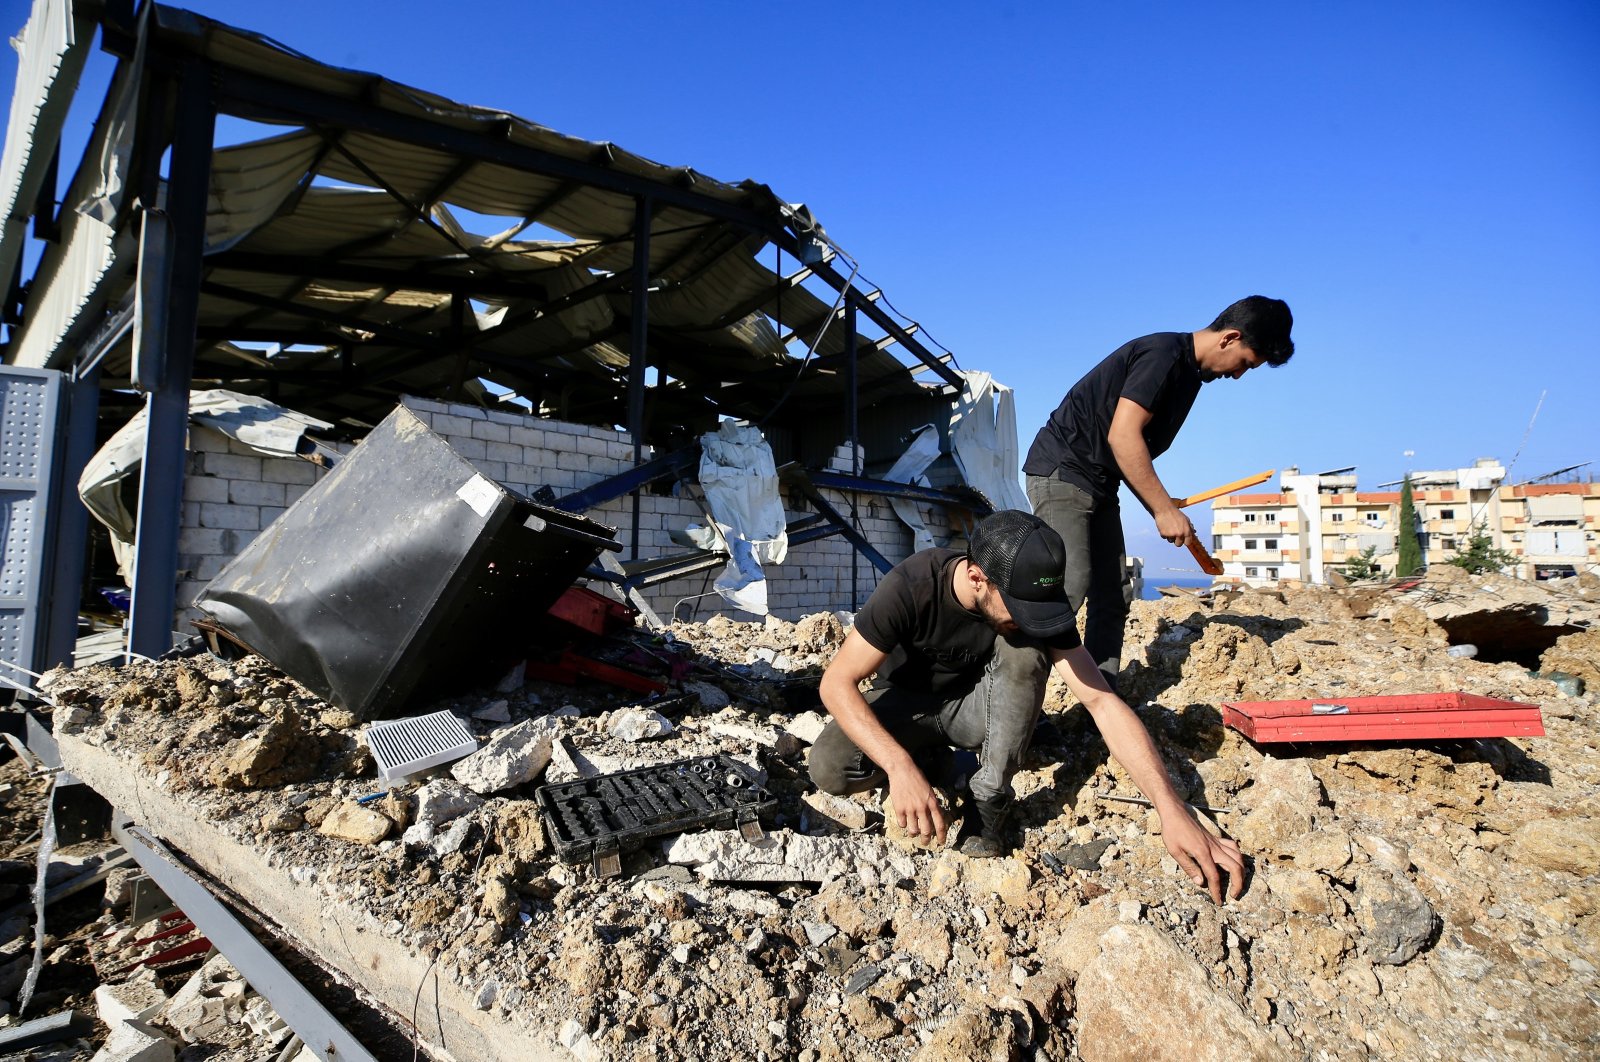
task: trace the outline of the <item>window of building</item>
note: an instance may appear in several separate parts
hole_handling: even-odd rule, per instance
[[[1265,522],[1273,523],[1277,523],[1277,513],[1265,513]]]
[[[1330,521],[1334,523],[1343,523],[1345,514],[1341,512],[1336,512],[1331,514],[1330,515]]]
[[[1457,547],[1457,539],[1446,537],[1441,539],[1440,545],[1442,549],[1449,550],[1455,550]]]
[[[1382,514],[1376,511],[1370,511],[1364,514],[1365,521],[1370,524],[1378,524],[1382,522]]]
[[[1253,512],[1247,512],[1243,514],[1243,522],[1248,523],[1252,523],[1257,522],[1257,514]]]
[[[1254,578],[1259,576],[1259,569],[1256,567],[1250,566],[1245,568],[1245,574],[1247,578]]]
[[[1438,518],[1442,520],[1453,520],[1455,516],[1453,509],[1441,509],[1438,513]]]
[[[1276,580],[1279,576],[1279,569],[1276,567],[1268,567],[1266,570],[1267,578]]]
[[[1249,538],[1244,539],[1244,548],[1247,550],[1256,550],[1258,539]]]
[[[1278,540],[1274,538],[1269,538],[1264,540],[1265,542],[1265,549],[1270,550],[1278,550]]]

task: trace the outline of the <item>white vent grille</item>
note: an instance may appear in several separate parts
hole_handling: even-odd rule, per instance
[[[463,757],[477,750],[478,744],[472,732],[449,711],[442,711],[423,716],[375,723],[366,728],[367,742],[378,769],[379,783],[390,786],[413,774]]]

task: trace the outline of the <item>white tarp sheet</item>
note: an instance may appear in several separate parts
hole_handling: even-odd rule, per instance
[[[113,551],[124,579],[131,577],[137,517],[123,501],[123,483],[141,470],[145,442],[147,413],[141,409],[88,461],[78,483],[79,495],[92,515],[110,530]],[[288,458],[297,456],[300,440],[308,429],[330,429],[329,424],[262,399],[221,389],[189,393],[190,421],[209,427],[266,456]]]
[[[767,591],[762,563],[781,563],[787,555],[786,517],[778,490],[778,476],[770,446],[757,427],[725,420],[717,431],[701,435],[702,456],[698,477],[712,515],[729,549],[729,563],[713,585],[723,598],[740,609],[760,615],[768,614]]]
[[[966,371],[961,374],[966,380],[966,386],[951,418],[951,444],[952,456],[966,483],[983,494],[997,510],[1014,509],[1031,512],[1031,506],[1020,484],[1020,467],[1013,390],[995,381],[989,373]]]
[[[938,458],[940,451],[939,433],[936,426],[929,424],[919,428],[905,452],[882,477],[884,481],[928,486],[921,474]],[[913,535],[912,553],[931,548],[937,544],[926,527],[916,503],[908,499],[891,498],[890,503],[898,518],[910,528]]]

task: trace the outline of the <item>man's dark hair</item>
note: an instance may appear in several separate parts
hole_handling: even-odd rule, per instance
[[[1294,354],[1294,343],[1290,336],[1293,318],[1288,305],[1282,300],[1257,295],[1253,295],[1237,301],[1225,309],[1208,328],[1212,331],[1239,330],[1244,344],[1273,367],[1284,365]]]

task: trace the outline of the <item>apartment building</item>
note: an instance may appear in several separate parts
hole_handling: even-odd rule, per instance
[[[1328,568],[1340,568],[1372,548],[1374,563],[1392,573],[1398,560],[1400,483],[1382,484],[1377,491],[1361,492],[1352,466],[1307,476],[1290,467],[1281,475],[1278,492],[1228,495],[1213,502],[1212,553],[1224,566],[1224,578],[1259,587],[1285,582],[1324,583]],[[1417,533],[1425,564],[1445,564],[1465,547],[1474,527],[1482,525],[1495,545],[1518,559],[1508,573],[1531,579],[1563,577],[1600,569],[1600,483],[1586,481],[1579,466],[1553,475],[1565,481],[1504,485],[1505,469],[1494,459],[1483,457],[1468,467],[1411,474]]]

